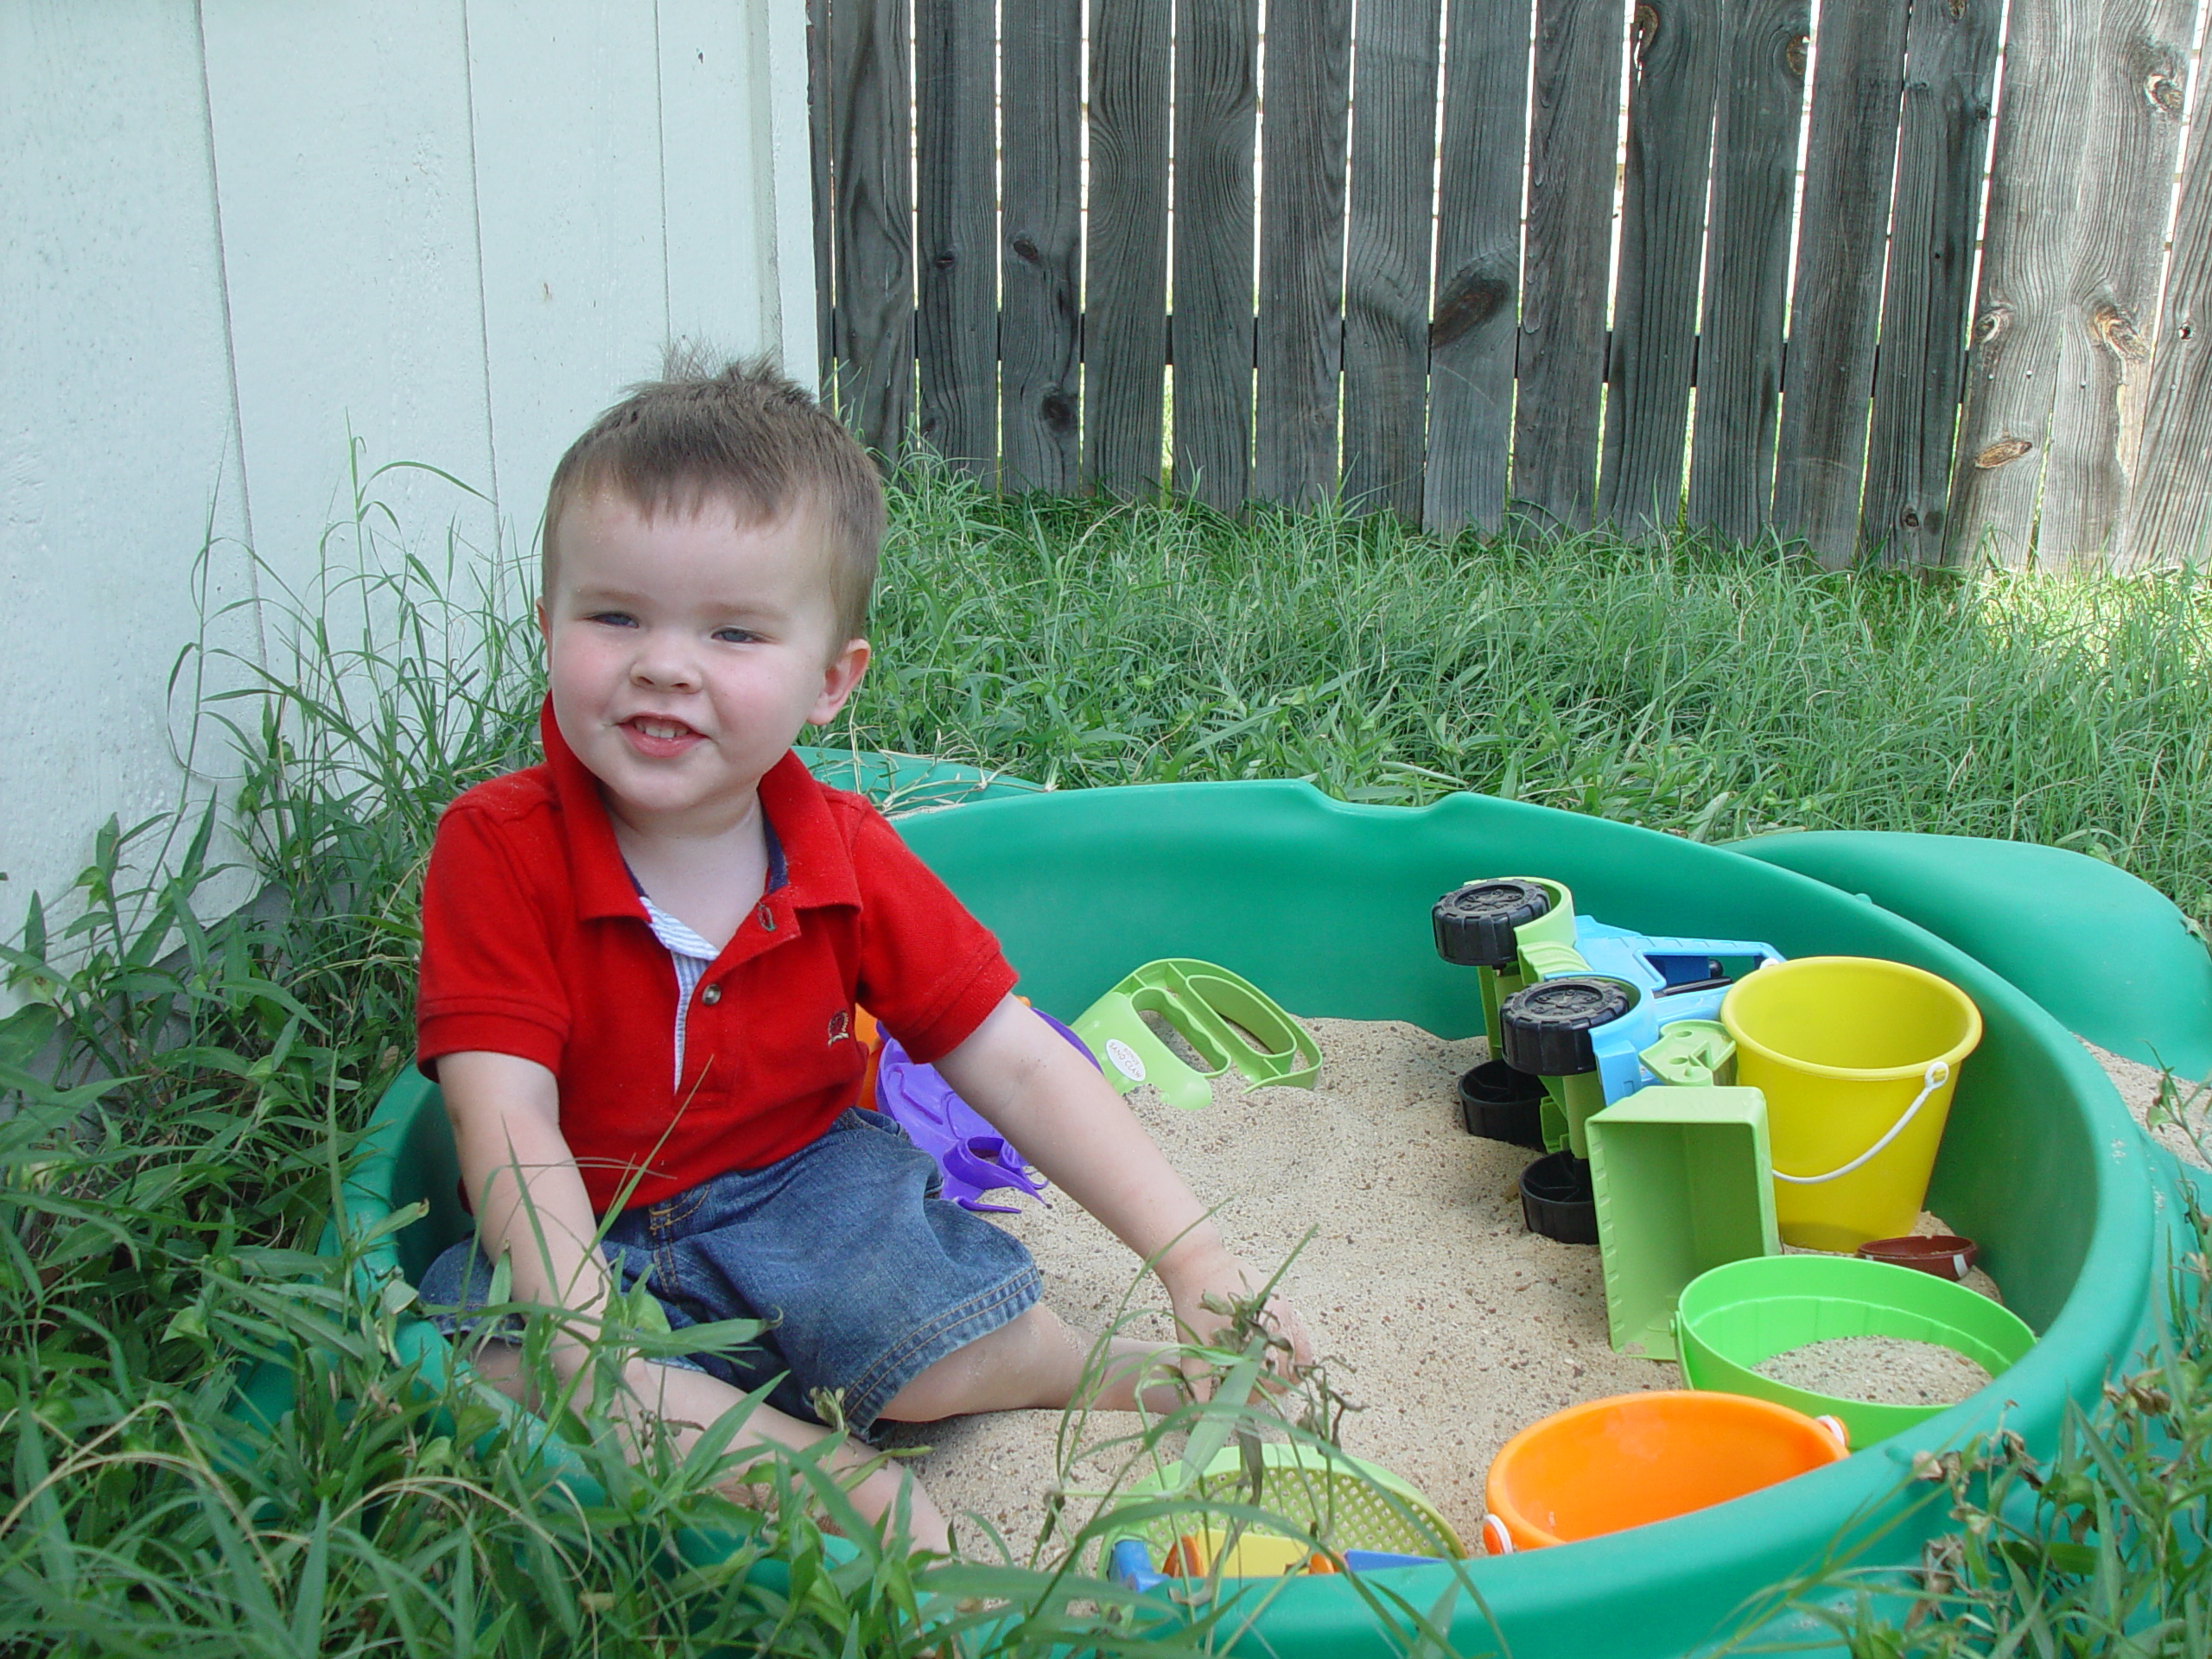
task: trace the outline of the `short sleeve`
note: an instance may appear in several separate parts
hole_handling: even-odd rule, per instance
[[[919,1063],[931,1063],[960,1045],[1012,989],[1017,979],[994,937],[912,851],[880,814],[869,806],[860,812],[852,840],[852,859],[861,894],[862,941],[859,1000]]]
[[[571,1014],[551,944],[547,906],[524,873],[512,838],[528,830],[457,804],[441,819],[423,883],[422,953],[417,1001],[417,1065],[435,1077],[435,1061],[443,1054],[468,1051],[505,1052],[560,1071]]]

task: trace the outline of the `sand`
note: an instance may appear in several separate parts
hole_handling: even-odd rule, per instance
[[[1129,1100],[1172,1163],[1217,1213],[1224,1236],[1248,1262],[1269,1270],[1316,1230],[1284,1282],[1342,1392],[1366,1407],[1344,1421],[1342,1445],[1412,1482],[1467,1541],[1478,1536],[1486,1468],[1508,1437],[1539,1418],[1582,1399],[1681,1386],[1675,1363],[1616,1354],[1609,1347],[1599,1250],[1532,1236],[1522,1228],[1516,1183],[1529,1152],[1467,1135],[1459,1122],[1453,1080],[1487,1053],[1480,1038],[1446,1043],[1405,1023],[1308,1020],[1325,1058],[1316,1090],[1217,1088],[1211,1109],[1180,1112],[1141,1088]],[[1045,1518],[1047,1492],[1065,1486],[1071,1520],[1089,1512],[1082,1491],[1100,1490],[1126,1454],[1061,1457],[1062,1414],[1033,1410],[893,1427],[891,1445],[931,1448],[912,1465],[948,1511],[986,1519],[1025,1560]],[[1071,1201],[1055,1196],[1048,1206],[1020,1198],[1020,1213],[995,1218],[1027,1244],[1045,1273],[1046,1300],[1069,1322],[1096,1330],[1136,1309],[1128,1334],[1167,1338],[1165,1294],[1119,1243]],[[1135,1432],[1130,1414],[1096,1414],[1075,1436],[1084,1445]],[[995,1554],[972,1521],[956,1523],[969,1554]],[[1997,1286],[1977,1269],[1968,1286],[1996,1298]],[[1923,1215],[1916,1231],[1950,1231],[1939,1217]]]
[[[1316,1090],[1217,1088],[1210,1109],[1182,1113],[1141,1088],[1129,1096],[1141,1118],[1203,1201],[1221,1205],[1218,1225],[1246,1262],[1271,1269],[1312,1226],[1319,1230],[1293,1266],[1286,1287],[1342,1390],[1368,1408],[1345,1420],[1342,1444],[1409,1480],[1469,1539],[1483,1517],[1482,1481],[1493,1453],[1519,1427],[1579,1399],[1679,1385],[1673,1364],[1613,1354],[1608,1342],[1598,1251],[1527,1234],[1522,1224],[1516,1181],[1529,1152],[1466,1135],[1458,1121],[1453,1081],[1487,1053],[1480,1039],[1446,1043],[1404,1023],[1308,1020],[1325,1058]],[[893,1430],[894,1443],[931,1445],[916,1471],[949,1510],[977,1510],[1020,1548],[1035,1536],[1057,1470],[1059,1413],[1021,1411]],[[1164,1311],[1165,1294],[1148,1276],[1131,1289],[1136,1262],[1104,1229],[1065,1198],[1045,1209],[1025,1198],[1021,1214],[997,1218],[1032,1249],[1046,1278],[1046,1299],[1068,1321],[1098,1329],[1123,1306]],[[1095,1462],[1071,1471],[1071,1488],[1103,1485],[1105,1473]],[[1128,1433],[1135,1419],[1120,1413],[1091,1420],[1098,1433]],[[1129,1334],[1168,1337],[1163,1311]]]
[[[2080,1039],[2107,1072],[2133,1117],[2158,1144],[2183,1161],[2202,1168],[2212,1166],[2212,1081],[2193,1084],[2177,1077],[2164,1088],[2165,1100],[2161,1099],[2164,1074],[2156,1068],[2115,1055]]]
[[[1953,1404],[1969,1396],[1992,1380],[1988,1370],[1965,1356],[1936,1344],[1879,1335],[1824,1339],[1777,1354],[1754,1368],[1758,1374],[1785,1384],[1834,1397],[1874,1403],[1910,1405]]]

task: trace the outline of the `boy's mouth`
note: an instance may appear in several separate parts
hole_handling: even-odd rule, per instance
[[[620,723],[633,748],[649,758],[667,758],[680,753],[700,740],[700,734],[683,721],[665,717],[637,715]]]

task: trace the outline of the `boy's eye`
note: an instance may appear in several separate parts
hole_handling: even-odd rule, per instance
[[[588,614],[587,620],[594,623],[607,626],[626,627],[635,626],[635,619],[629,613],[618,611],[602,611]]]
[[[731,644],[746,644],[758,641],[760,636],[749,630],[740,627],[731,626],[717,629],[711,637],[718,642]]]

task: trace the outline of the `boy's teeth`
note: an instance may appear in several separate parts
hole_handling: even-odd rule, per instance
[[[673,723],[639,720],[636,724],[644,734],[660,739],[674,739],[684,734],[690,728]]]

